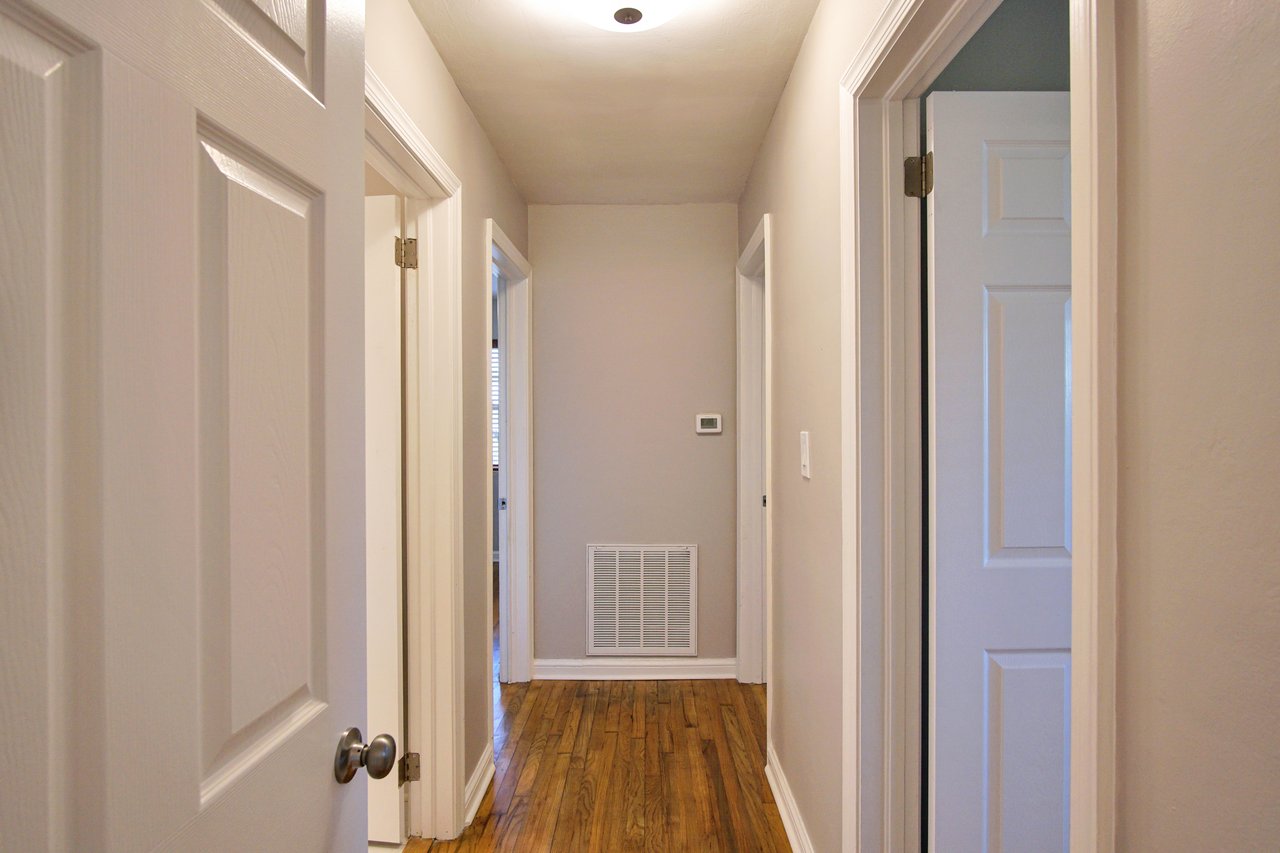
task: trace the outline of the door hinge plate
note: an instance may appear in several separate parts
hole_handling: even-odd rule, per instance
[[[418,247],[416,238],[404,238],[396,237],[395,244],[395,261],[397,266],[406,269],[418,269]]]
[[[412,781],[421,781],[420,755],[417,753],[410,752],[404,754],[398,763],[399,765],[399,782],[402,786],[405,782]]]
[[[933,155],[931,151],[921,156],[905,158],[904,167],[904,186],[905,194],[909,197],[924,198],[932,191],[934,182],[933,167]]]

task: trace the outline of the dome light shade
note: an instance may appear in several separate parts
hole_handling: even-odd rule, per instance
[[[605,31],[632,33],[655,29],[673,18],[681,9],[682,4],[676,0],[590,0],[540,0],[547,10],[572,17]],[[632,9],[641,13],[639,20],[629,23],[622,22],[635,16],[617,14],[622,11]]]

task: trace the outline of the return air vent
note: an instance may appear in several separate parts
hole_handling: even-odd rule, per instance
[[[588,563],[590,596],[588,604],[588,655],[635,655],[658,656],[696,655],[697,569],[697,545],[636,546],[622,545],[588,545]]]

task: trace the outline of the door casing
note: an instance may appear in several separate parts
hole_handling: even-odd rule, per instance
[[[365,155],[406,199],[405,236],[418,239],[419,268],[407,271],[404,321],[405,611],[408,704],[406,749],[420,754],[421,783],[410,783],[409,835],[446,839],[456,837],[464,827],[463,553],[462,534],[462,273],[461,182],[374,71],[365,65]]]
[[[922,506],[920,452],[919,202],[903,193],[903,159],[918,152],[918,98],[997,6],[1000,0],[893,0],[840,80],[842,516],[843,707],[842,736],[843,849],[918,851],[921,645],[920,532]],[[1070,0],[1072,199],[1072,512],[1073,522],[1070,841],[1072,851],[1114,852],[1116,481],[1116,376],[1117,206],[1114,0]]]

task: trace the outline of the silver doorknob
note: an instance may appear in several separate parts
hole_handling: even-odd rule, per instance
[[[342,784],[350,783],[361,766],[365,766],[371,778],[378,779],[386,777],[395,765],[397,747],[394,738],[388,734],[380,734],[367,744],[363,743],[363,736],[359,728],[351,727],[344,732],[339,741],[334,763],[334,774],[337,781]]]

